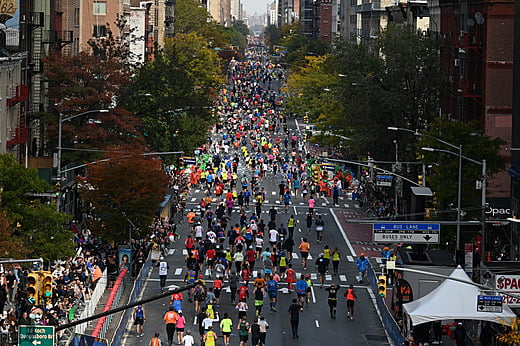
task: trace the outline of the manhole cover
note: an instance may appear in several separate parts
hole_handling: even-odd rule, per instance
[[[383,335],[365,335],[366,340],[369,341],[387,341],[386,337]]]

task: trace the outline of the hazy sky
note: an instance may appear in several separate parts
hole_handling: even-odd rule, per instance
[[[258,15],[259,14],[266,13],[267,11],[267,4],[273,2],[273,0],[241,0],[242,3],[244,8],[248,15],[253,15],[256,11]]]

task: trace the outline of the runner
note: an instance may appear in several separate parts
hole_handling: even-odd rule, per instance
[[[240,346],[247,346],[248,337],[249,329],[249,324],[247,321],[247,316],[244,315],[240,320],[237,326],[238,331],[239,329]]]
[[[164,258],[163,256],[160,257],[160,261],[158,264],[159,269],[160,285],[161,292],[163,292],[166,283],[167,275],[169,267],[168,263]]]
[[[305,278],[303,274],[299,277],[301,278],[296,283],[296,291],[298,299],[298,303],[303,307],[305,303],[305,299],[307,292],[308,285],[306,281],[303,279]]]
[[[338,247],[335,247],[332,253],[333,274],[334,275],[338,275],[339,262],[340,262],[341,255],[339,251]]]
[[[146,315],[144,307],[142,305],[138,305],[138,306],[134,308],[133,314],[134,320],[134,324],[136,327],[136,337],[140,337],[144,336],[143,330],[143,326],[144,322],[146,319]]]
[[[204,335],[203,341],[205,346],[214,346],[216,345],[216,341],[218,338],[217,334],[212,330],[212,325],[209,325],[208,328],[207,332]]]
[[[268,296],[270,300],[270,312],[276,312],[277,293],[278,289],[278,283],[274,278],[270,278],[270,280],[266,283],[267,291]]]
[[[177,318],[176,326],[177,338],[178,344],[181,344],[182,341],[184,336],[184,332],[186,321],[185,316],[184,318],[182,310],[178,310],[177,313],[178,317]]]
[[[323,288],[325,279],[326,271],[327,269],[326,264],[327,264],[323,253],[320,253],[318,259],[317,257],[316,263],[315,263],[318,268],[318,271],[320,283],[320,288]]]
[[[156,332],[154,337],[150,340],[149,345],[150,346],[161,346],[162,344],[162,343],[159,337],[160,335],[161,334]]]
[[[229,345],[230,337],[232,330],[233,323],[231,319],[229,318],[228,313],[224,313],[223,319],[221,320],[220,325],[220,331],[221,331],[223,335],[224,345]]]
[[[322,219],[321,215],[318,215],[318,217],[315,222],[316,227],[317,243],[321,243],[322,241],[323,234],[324,228],[325,223],[324,222]]]
[[[293,298],[292,303],[289,307],[288,312],[290,315],[290,319],[292,334],[293,339],[298,338],[299,315],[302,310],[303,312],[303,307],[296,301],[298,300]]]
[[[370,264],[367,258],[365,258],[365,254],[361,253],[359,258],[356,260],[356,264],[359,274],[358,278],[358,282],[361,284],[366,277],[368,268]]]
[[[310,245],[307,240],[308,239],[304,237],[301,242],[298,248],[300,250],[300,254],[302,259],[302,265],[304,270],[308,269],[307,268],[307,260],[309,253],[310,249]]]
[[[166,330],[167,334],[168,346],[173,345],[173,338],[175,331],[177,321],[178,317],[177,313],[174,311],[172,306],[170,306],[169,311],[166,312],[163,318],[166,324]]]
[[[354,309],[355,301],[357,297],[352,284],[351,284],[344,295],[346,297],[347,311],[347,318],[354,320]]]
[[[339,290],[340,286],[335,284],[336,283],[332,283],[331,286],[326,288],[326,291],[328,291],[328,302],[330,313],[331,320],[332,319],[336,319],[337,301],[337,294]]]

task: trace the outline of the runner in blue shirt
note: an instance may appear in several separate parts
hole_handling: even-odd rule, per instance
[[[302,307],[304,306],[306,293],[307,293],[308,284],[305,280],[303,273],[300,277],[300,280],[297,281],[295,285],[296,285],[296,292],[298,297],[298,301]]]
[[[266,284],[268,296],[270,300],[270,312],[275,312],[276,310],[277,294],[278,286],[278,282],[271,278]]]

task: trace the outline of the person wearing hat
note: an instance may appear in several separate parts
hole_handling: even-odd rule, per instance
[[[387,261],[390,260],[390,256],[391,256],[389,247],[385,246],[381,252],[382,262],[383,265],[386,264]]]
[[[356,260],[356,264],[359,274],[358,279],[360,284],[363,283],[363,279],[366,278],[368,267],[369,269],[369,262],[364,253],[361,253],[359,258]]]

